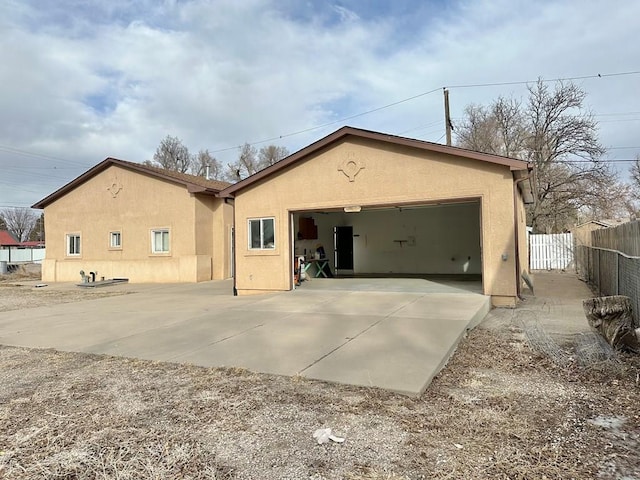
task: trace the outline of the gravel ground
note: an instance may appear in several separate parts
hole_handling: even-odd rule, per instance
[[[5,311],[25,309],[64,303],[68,303],[91,299],[124,294],[124,291],[111,289],[104,290],[98,289],[63,288],[68,286],[48,286],[40,288],[39,285],[43,285],[40,281],[40,265],[30,264],[21,267],[17,272],[7,275],[0,276],[0,312]]]
[[[640,359],[620,354],[616,360],[582,366],[576,360],[562,366],[527,345],[526,336],[512,317],[502,312],[470,333],[449,363],[420,398],[411,398],[377,389],[336,385],[302,379],[259,374],[240,369],[220,369],[101,356],[0,346],[0,478],[15,479],[321,479],[381,480],[386,479],[640,479]],[[331,427],[345,442],[318,445],[311,436],[316,428]],[[571,359],[572,344],[562,345]]]

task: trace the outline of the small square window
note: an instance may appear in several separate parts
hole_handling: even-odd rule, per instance
[[[122,247],[122,243],[121,232],[115,231],[114,232],[110,232],[110,247],[113,248],[120,248]]]
[[[275,218],[262,218],[260,219],[251,219],[248,221],[249,239],[249,249],[269,249],[267,250],[275,249]]]
[[[152,253],[156,254],[159,253],[169,253],[170,249],[169,238],[169,229],[159,229],[157,230],[152,230],[151,235]]]
[[[81,238],[79,234],[66,234],[66,256],[79,256],[80,254]]]

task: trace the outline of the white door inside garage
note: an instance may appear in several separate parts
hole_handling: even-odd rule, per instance
[[[342,209],[301,212],[294,213],[293,226],[306,225],[303,229],[299,228],[295,238],[295,255],[310,258],[319,250],[327,256],[333,275],[393,276],[454,275],[481,276],[482,270],[480,200],[471,200],[446,203],[404,206],[361,207],[360,211],[347,213]],[[352,248],[338,248],[336,232],[341,232],[342,243],[345,243],[344,232],[352,232]],[[352,268],[341,270],[340,266],[352,266]],[[351,249],[352,259],[345,258]]]

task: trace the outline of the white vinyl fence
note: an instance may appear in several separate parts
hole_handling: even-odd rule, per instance
[[[529,266],[530,270],[562,270],[574,267],[573,238],[572,233],[565,233],[561,234],[529,234]]]
[[[12,247],[0,249],[0,261],[10,264],[35,262],[38,263],[42,261],[45,257],[45,248],[19,248]]]

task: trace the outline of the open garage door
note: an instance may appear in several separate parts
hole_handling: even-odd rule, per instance
[[[292,224],[299,229],[295,234],[295,257],[312,261],[307,264],[307,276],[311,278],[325,278],[324,274],[316,268],[325,262],[317,260],[326,259],[332,275],[343,276],[393,277],[448,276],[480,281],[482,272],[481,228],[480,199],[463,201],[441,202],[437,204],[367,207],[347,213],[343,209],[296,212]]]

